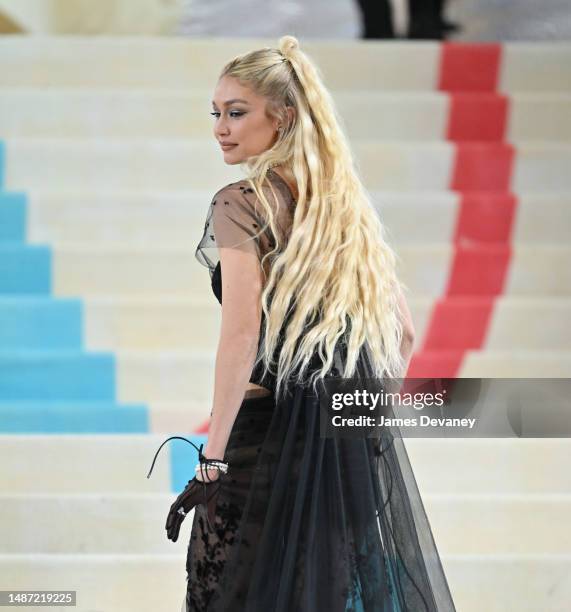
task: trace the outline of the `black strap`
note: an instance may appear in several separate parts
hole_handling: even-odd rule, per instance
[[[200,447],[196,446],[193,442],[184,437],[178,436],[171,436],[162,443],[157,450],[153,459],[151,467],[147,476],[148,479],[152,472],[157,457],[164,444],[173,439],[180,439],[185,441],[192,445],[196,449],[198,450],[199,462],[207,466],[211,464],[216,461],[220,461],[226,463],[223,459],[219,459],[207,458],[202,454],[203,444],[200,445]]]

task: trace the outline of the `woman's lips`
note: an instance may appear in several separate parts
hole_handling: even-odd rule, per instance
[[[232,145],[221,145],[221,148],[224,150],[228,150],[238,145],[234,144],[230,144]]]

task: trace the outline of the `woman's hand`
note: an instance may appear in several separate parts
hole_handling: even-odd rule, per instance
[[[193,477],[171,506],[168,514],[165,528],[167,532],[167,537],[174,542],[177,541],[181,525],[187,514],[198,505],[202,505],[206,510],[206,519],[211,530],[213,530],[218,493],[220,489],[220,482],[204,483]]]
[[[198,505],[202,505],[206,510],[206,518],[209,528],[213,530],[217,500],[221,486],[220,479],[220,472],[215,466],[201,465],[203,469],[198,476],[188,481],[187,485],[170,507],[165,527],[169,539],[176,543],[178,538],[180,527],[187,514]],[[198,447],[191,441],[181,436],[171,436],[162,443],[156,452],[147,477],[150,477],[157,457],[162,447],[172,439],[181,439],[194,446],[199,453],[200,462],[208,461],[207,457],[202,453],[203,446]]]

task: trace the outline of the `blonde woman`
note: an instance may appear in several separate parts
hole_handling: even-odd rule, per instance
[[[395,272],[395,255],[384,239],[383,226],[357,174],[334,104],[315,66],[292,36],[283,36],[277,49],[264,48],[236,57],[222,69],[213,98],[214,133],[227,164],[241,164],[248,178],[222,187],[212,198],[196,256],[210,271],[213,291],[222,306],[222,322],[216,362],[213,406],[206,448],[200,447],[195,476],[171,506],[166,525],[168,538],[176,542],[184,516],[194,509],[186,567],[188,580],[183,610],[206,612],[344,612],[351,609],[366,612],[449,612],[455,609],[402,439],[388,425],[379,437],[351,439],[320,436],[319,406],[320,386],[328,379],[360,376],[378,379],[403,376],[410,360],[414,333],[408,308]]]

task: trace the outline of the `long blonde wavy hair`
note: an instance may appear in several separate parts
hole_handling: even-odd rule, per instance
[[[282,36],[277,49],[261,48],[236,57],[224,66],[219,78],[230,76],[268,100],[266,111],[269,118],[280,118],[285,128],[273,146],[260,154],[248,158],[241,166],[262,205],[276,240],[275,248],[264,257],[273,256],[271,271],[262,294],[262,306],[266,320],[261,348],[255,360],[276,375],[276,395],[293,376],[302,383],[310,363],[317,351],[324,365],[309,376],[314,388],[331,368],[337,342],[343,335],[348,348],[342,377],[354,376],[361,347],[367,342],[375,377],[399,377],[404,375],[401,348],[403,328],[398,299],[403,287],[396,275],[396,255],[385,240],[385,231],[378,214],[355,169],[350,148],[332,98],[324,85],[317,67],[301,49],[295,36]],[[287,167],[294,175],[299,192],[290,235],[283,251],[274,221],[274,213],[263,191],[268,169],[276,165]],[[273,368],[275,353],[282,333],[283,345],[279,352],[277,374]],[[294,107],[293,119],[288,118],[286,107]],[[289,321],[284,332],[284,321]]]

